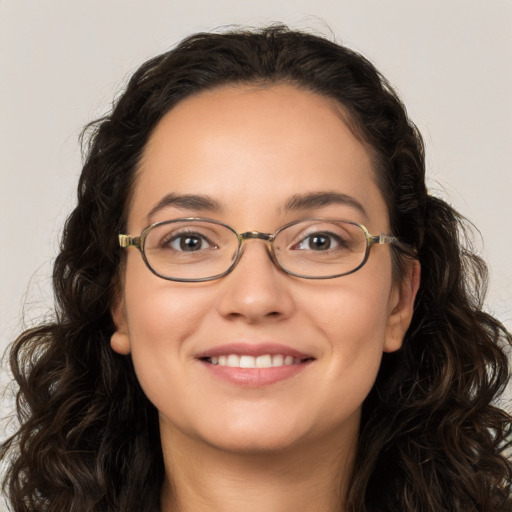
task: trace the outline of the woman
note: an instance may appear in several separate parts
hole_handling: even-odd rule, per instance
[[[426,194],[422,139],[393,91],[368,61],[340,45],[278,26],[261,30],[193,35],[171,51],[147,62],[136,72],[110,115],[94,123],[75,208],[68,220],[54,271],[57,320],[23,333],[12,347],[11,364],[20,389],[18,400],[21,428],[2,448],[12,458],[5,485],[14,511],[344,511],[509,511],[512,470],[504,454],[511,416],[491,403],[503,390],[510,373],[503,347],[512,339],[500,323],[481,310],[486,267],[467,247],[460,216],[444,202]]]

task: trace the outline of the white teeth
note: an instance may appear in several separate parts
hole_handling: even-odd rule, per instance
[[[232,367],[239,367],[240,365],[240,356],[239,356],[235,354],[231,354],[227,356],[227,360],[226,365]]]
[[[281,355],[275,355],[273,356],[272,357],[272,366],[282,366],[284,363],[284,357]]]
[[[246,368],[266,368],[292,365],[301,363],[303,361],[299,358],[294,358],[290,355],[285,356],[281,354],[273,355],[267,354],[256,357],[245,355],[227,354],[229,355],[223,355],[211,357],[208,361],[212,364],[222,366]]]
[[[268,368],[272,366],[272,357],[269,355],[263,355],[256,358],[256,367],[261,368]]]
[[[239,366],[242,368],[253,368],[257,367],[255,362],[256,358],[255,357],[246,355],[242,355],[241,357],[240,355],[240,361]]]

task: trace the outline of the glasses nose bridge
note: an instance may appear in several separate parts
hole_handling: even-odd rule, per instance
[[[249,231],[242,233],[238,234],[238,238],[242,244],[245,240],[252,239],[259,239],[264,240],[271,243],[274,238],[274,234],[265,233],[257,231]]]
[[[274,259],[272,243],[276,235],[257,231],[246,231],[248,232],[238,233],[239,247],[239,255],[237,259],[240,259],[244,251],[244,243],[248,240],[254,239],[255,240],[262,240],[266,242],[266,246],[268,254],[271,260],[274,261]]]

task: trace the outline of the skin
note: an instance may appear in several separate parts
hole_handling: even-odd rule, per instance
[[[306,280],[286,275],[272,264],[263,241],[250,240],[237,267],[224,278],[204,283],[180,283],[163,280],[150,272],[136,249],[127,249],[123,288],[112,313],[118,329],[110,341],[115,352],[132,355],[139,382],[158,411],[167,478],[163,491],[163,511],[316,511],[340,510],[355,451],[362,403],[373,385],[383,353],[398,350],[412,315],[413,302],[419,283],[419,263],[411,262],[401,283],[393,279],[390,250],[388,245],[374,246],[365,266],[351,275],[329,280]],[[162,119],[147,144],[137,178],[128,217],[128,233],[138,235],[149,223],[189,216],[204,216],[224,221],[240,232],[255,230],[270,232],[297,218],[314,216],[349,219],[364,224],[372,234],[389,233],[387,208],[375,181],[369,153],[343,122],[339,107],[324,97],[285,84],[266,88],[219,88],[182,101]],[[316,360],[296,376],[262,388],[244,388],[216,378],[194,357],[198,352],[236,340],[251,343],[272,340],[313,356]],[[328,191],[350,195],[364,207],[365,213],[346,203],[297,211],[285,211],[284,202],[297,193]],[[167,206],[148,219],[148,214],[166,193],[209,195],[223,207],[220,213]]]

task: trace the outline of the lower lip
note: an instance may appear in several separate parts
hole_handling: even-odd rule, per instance
[[[215,365],[204,361],[200,361],[214,376],[234,384],[242,387],[253,388],[268,386],[293,377],[297,375],[305,369],[313,360],[308,360],[301,363],[297,364],[266,368],[244,368]]]

